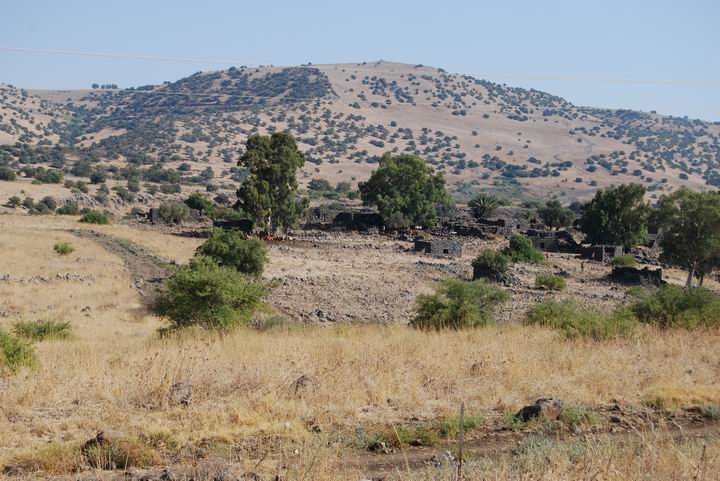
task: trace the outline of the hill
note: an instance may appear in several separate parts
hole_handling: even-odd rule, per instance
[[[243,178],[235,163],[249,135],[287,129],[295,135],[308,160],[301,175],[304,184],[313,178],[356,183],[368,177],[382,152],[415,153],[444,173],[452,191],[459,200],[483,188],[516,198],[541,198],[557,195],[569,200],[588,197],[597,187],[626,182],[642,182],[653,195],[684,185],[697,189],[720,185],[720,124],[627,110],[608,110],[580,107],[550,93],[511,87],[430,67],[380,61],[369,63],[286,67],[234,68],[213,72],[200,72],[174,82],[127,89],[96,89],[73,91],[24,91],[3,87],[0,142],[9,145],[19,141],[33,146],[62,145],[68,161],[65,169],[82,160],[102,166],[149,166],[161,161],[166,168],[180,169],[183,178],[197,179],[202,174],[225,182],[228,189]],[[12,154],[13,162],[24,163],[18,155]]]

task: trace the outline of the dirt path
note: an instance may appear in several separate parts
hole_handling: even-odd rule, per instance
[[[625,430],[616,432],[610,431],[594,434],[575,435],[571,433],[548,433],[500,432],[484,434],[466,441],[464,458],[473,459],[511,454],[516,450],[523,440],[532,438],[544,438],[555,442],[578,443],[600,442],[609,440],[630,444],[641,442],[650,434],[655,440],[679,440],[689,438],[707,438],[720,436],[720,423],[700,423],[684,426],[676,425],[662,431],[650,429],[642,430]],[[349,469],[360,470],[368,479],[384,479],[391,474],[404,473],[430,466],[438,467],[455,465],[454,455],[457,446],[453,443],[448,443],[441,446],[427,447],[405,447],[389,454],[367,453],[345,458],[343,465]]]
[[[122,258],[133,285],[147,302],[150,302],[153,293],[163,279],[169,275],[173,261],[154,255],[142,247],[125,239],[118,238],[98,231],[81,229],[75,229],[68,232],[80,238],[92,240],[104,248],[109,252]]]

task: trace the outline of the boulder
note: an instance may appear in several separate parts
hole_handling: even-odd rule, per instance
[[[524,407],[514,416],[522,422],[527,422],[533,419],[538,418],[548,420],[557,420],[561,414],[562,408],[562,401],[555,398],[540,398],[533,404]]]
[[[187,406],[192,402],[193,388],[192,384],[188,382],[179,382],[172,385],[170,390],[169,397],[171,403],[176,405],[180,405]]]

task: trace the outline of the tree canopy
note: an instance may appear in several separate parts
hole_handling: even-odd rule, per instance
[[[549,200],[544,207],[538,209],[538,213],[544,224],[551,228],[568,227],[572,224],[575,218],[575,213],[570,209],[565,207],[557,200]]]
[[[661,244],[663,251],[662,256],[665,261],[688,270],[687,286],[691,287],[693,276],[698,275],[701,279],[720,265],[720,192],[694,192],[684,188],[670,194],[662,196],[653,215],[654,220],[662,231]]]
[[[236,207],[242,210],[260,227],[274,232],[281,228],[286,231],[296,222],[305,205],[296,198],[297,184],[296,172],[305,162],[304,156],[299,150],[293,137],[289,133],[277,132],[270,136],[256,135],[249,137],[246,143],[246,151],[239,160],[238,165],[246,168],[249,174],[237,192],[238,199]]]
[[[644,199],[645,187],[638,184],[623,184],[618,186],[598,190],[593,199],[584,206],[584,211],[581,220],[581,229],[586,234],[588,241],[594,244],[602,244],[632,246],[641,242],[645,239],[650,208]]]
[[[387,153],[379,160],[379,166],[372,174],[368,181],[360,184],[359,188],[363,204],[376,206],[380,214],[387,224],[390,219],[393,224],[399,224],[399,216],[411,224],[427,227],[435,225],[436,220],[436,205],[449,202],[449,197],[445,189],[445,182],[441,173],[434,173],[424,160],[414,155],[402,155],[394,156]]]

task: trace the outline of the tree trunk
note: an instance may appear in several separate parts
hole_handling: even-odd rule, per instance
[[[699,280],[698,287],[702,287],[704,282],[704,277],[706,276],[702,275],[699,278]]]
[[[686,282],[686,287],[691,289],[692,285],[692,281],[694,277],[695,269],[695,265],[694,262],[691,268],[688,273],[687,281]]]

